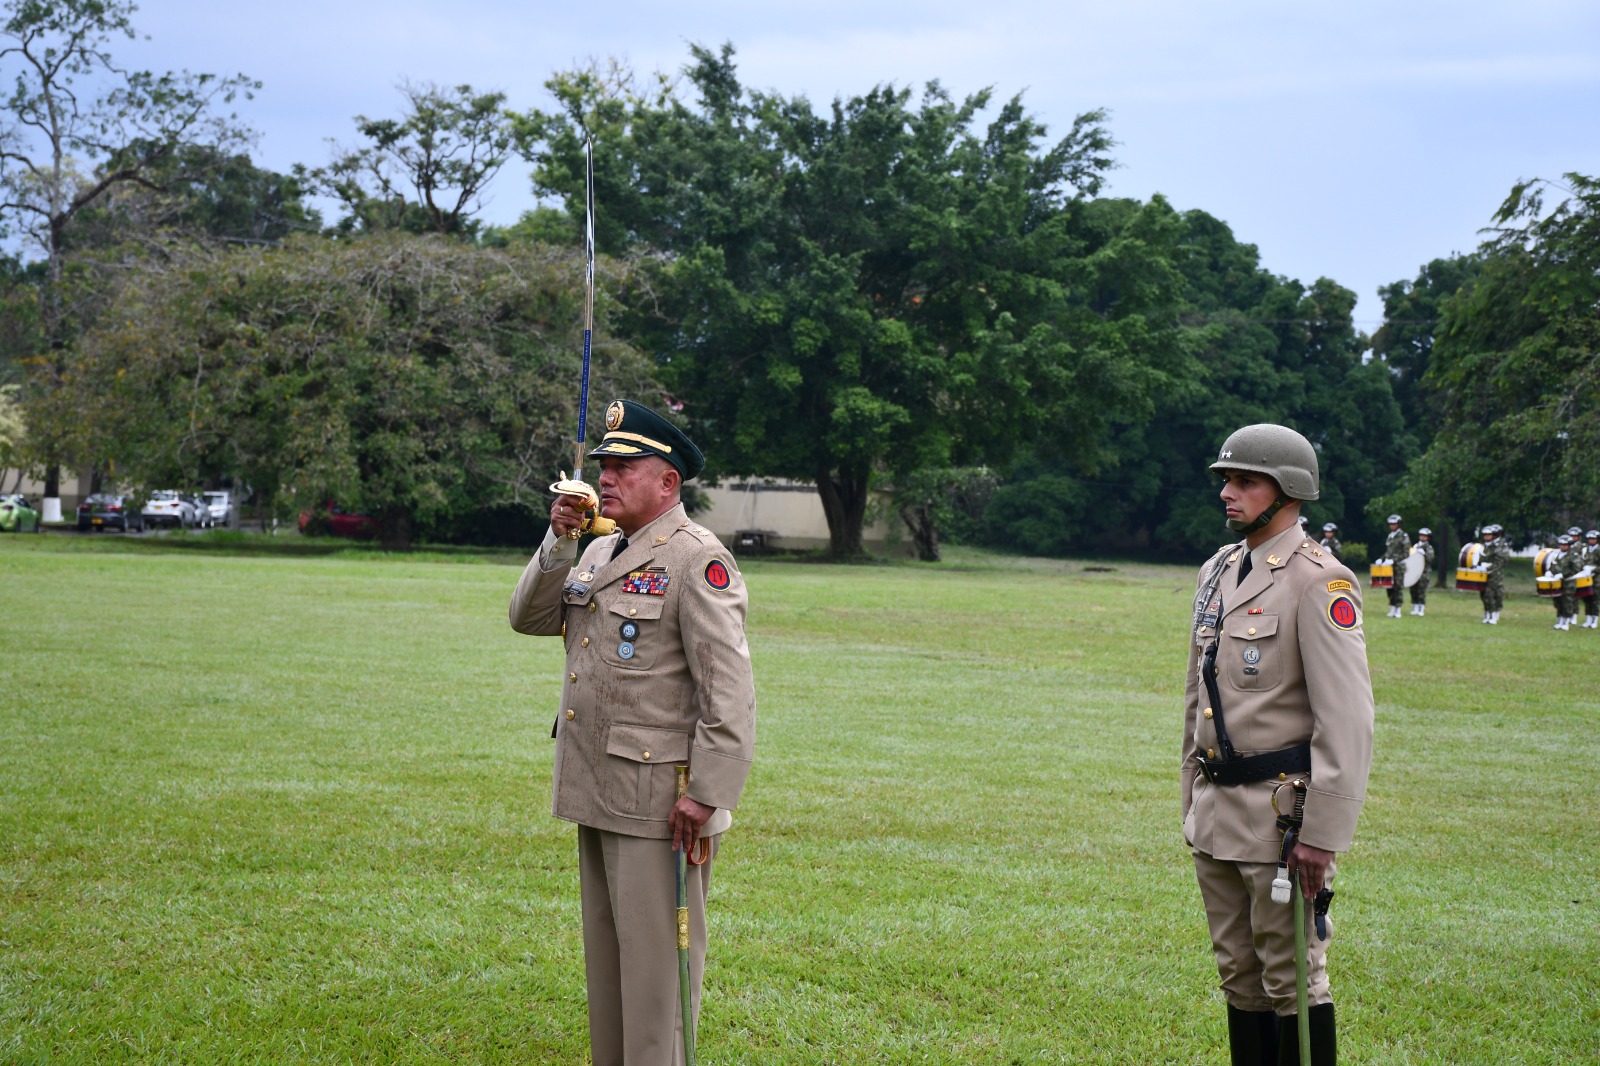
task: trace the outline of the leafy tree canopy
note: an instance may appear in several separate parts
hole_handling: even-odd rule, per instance
[[[1528,531],[1595,522],[1600,478],[1593,459],[1600,442],[1600,180],[1569,172],[1560,183],[1541,179],[1517,183],[1494,217],[1495,227],[1480,249],[1478,273],[1446,301],[1423,384],[1438,397],[1439,429],[1427,451],[1409,471],[1391,502],[1448,513],[1464,530],[1493,521]]]
[[[297,170],[297,178],[338,198],[346,210],[338,225],[339,230],[365,232],[389,230],[471,235],[478,228],[474,215],[482,208],[487,187],[508,159],[512,144],[512,121],[504,110],[504,93],[478,92],[466,83],[450,89],[406,82],[400,86],[406,113],[399,119],[356,118],[357,129],[365,143],[353,149],[340,149],[332,162],[323,168]]]
[[[418,531],[447,534],[471,515],[503,507],[522,515],[523,543],[536,539],[552,471],[568,462],[568,431],[576,425],[577,334],[582,307],[575,253],[527,246],[492,251],[436,237],[390,234],[348,243],[294,237],[278,248],[221,249],[189,245],[127,264],[114,315],[80,339],[67,386],[36,409],[81,455],[125,484],[159,487],[229,479],[250,485],[289,513],[332,500],[379,514],[387,544],[403,548]],[[602,340],[595,387],[598,395],[657,393],[646,362],[621,342]],[[601,264],[601,321],[611,308],[610,291],[627,280],[607,261]]]
[[[599,242],[615,252],[656,252],[653,300],[625,323],[657,359],[721,473],[761,473],[816,482],[837,556],[859,555],[869,483],[879,470],[901,478],[924,468],[1003,463],[1021,441],[1046,431],[1058,449],[1091,467],[1102,459],[1109,425],[1149,410],[1151,392],[1172,372],[1173,350],[1145,344],[1144,326],[1104,324],[1108,309],[1126,308],[1130,324],[1153,300],[1152,280],[1082,263],[1086,243],[1074,220],[1112,165],[1103,112],[1088,111],[1056,142],[1016,97],[997,106],[986,126],[978,122],[993,100],[987,90],[958,101],[934,82],[913,105],[911,91],[883,85],[818,110],[807,99],[750,91],[738,81],[731,45],[715,52],[696,45],[686,76],[691,99],[664,81],[642,89],[618,69],[573,71],[549,82],[563,110],[522,116],[519,133],[539,191],[563,197],[575,217],[583,210],[583,141],[594,137]]]

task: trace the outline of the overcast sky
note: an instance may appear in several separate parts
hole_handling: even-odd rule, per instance
[[[1179,209],[1200,208],[1228,222],[1239,239],[1258,245],[1266,269],[1305,281],[1328,275],[1361,295],[1357,316],[1370,332],[1382,315],[1377,286],[1414,275],[1428,259],[1471,249],[1514,180],[1573,171],[1600,175],[1600,4],[1590,1],[1293,4],[1186,0],[932,2],[913,5],[837,0],[806,3],[577,3],[389,0],[279,0],[275,4],[147,0],[135,22],[152,40],[117,46],[131,66],[250,74],[265,86],[240,112],[261,133],[256,160],[276,170],[329,159],[328,137],[353,143],[353,115],[395,116],[401,79],[502,90],[516,109],[551,106],[544,80],[591,57],[620,57],[640,71],[680,71],[690,42],[735,44],[742,79],[747,86],[809,96],[817,106],[885,82],[916,87],[935,77],[959,96],[991,85],[1002,98],[1023,92],[1026,106],[1060,135],[1080,112],[1106,107],[1120,165],[1105,193],[1142,199],[1161,192]],[[509,223],[533,203],[523,162],[509,164],[491,188],[488,221]]]

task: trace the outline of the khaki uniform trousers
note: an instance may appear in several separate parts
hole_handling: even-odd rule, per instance
[[[1277,864],[1223,861],[1195,850],[1196,873],[1206,910],[1211,939],[1226,1002],[1241,1010],[1257,1012],[1274,1011],[1281,1016],[1296,1014],[1294,920],[1294,901],[1278,905],[1271,900],[1271,884],[1276,875]],[[1313,1006],[1332,1002],[1326,970],[1326,950],[1332,935],[1331,917],[1328,921],[1329,941],[1317,940],[1310,901],[1306,906],[1309,1004]],[[1329,865],[1328,882],[1332,883],[1334,867]]]
[[[669,840],[629,836],[578,826],[580,882],[592,1060],[593,1066],[683,1066],[682,1018],[676,943],[676,857]],[[710,856],[702,866],[688,866],[687,886],[690,932],[690,967],[693,1015],[697,1026],[707,942],[705,908],[712,870],[721,835],[710,837]]]

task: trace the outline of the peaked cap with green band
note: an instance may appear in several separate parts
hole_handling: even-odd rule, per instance
[[[654,455],[663,458],[677,469],[685,482],[694,479],[704,468],[704,457],[698,447],[679,429],[660,414],[641,404],[625,399],[612,400],[606,410],[606,433],[600,445],[586,454],[590,457],[614,456],[618,458],[633,459]]]

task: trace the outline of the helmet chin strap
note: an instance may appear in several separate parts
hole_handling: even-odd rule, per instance
[[[1226,524],[1229,529],[1235,532],[1247,535],[1262,529],[1268,525],[1283,506],[1290,502],[1290,498],[1280,493],[1276,500],[1259,514],[1255,519],[1248,522],[1237,519],[1227,519]]]

